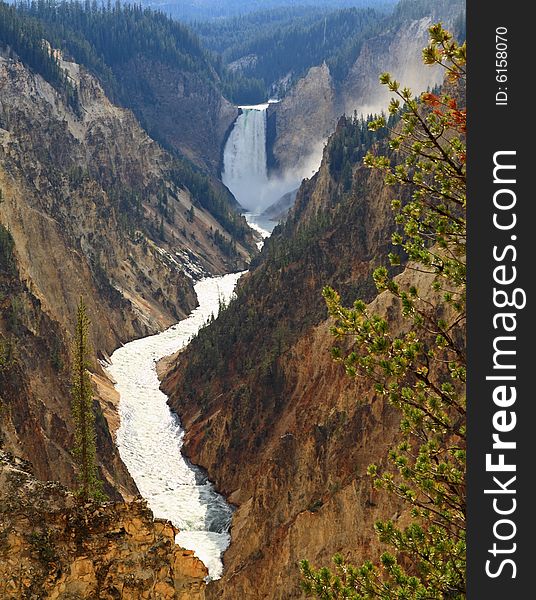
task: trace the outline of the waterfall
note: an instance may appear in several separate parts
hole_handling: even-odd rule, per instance
[[[260,226],[264,232],[271,232],[276,224],[270,217],[263,215],[263,211],[281,199],[284,195],[297,189],[304,175],[302,170],[284,170],[278,174],[269,176],[267,168],[266,127],[268,106],[277,100],[271,100],[267,103],[251,106],[239,106],[242,111],[238,117],[230,134],[224,149],[222,180],[240,204],[247,212],[248,223]]]
[[[246,209],[254,212],[260,210],[263,206],[263,193],[268,184],[266,145],[266,111],[268,104],[240,107],[242,111],[237,120],[229,137],[224,150],[224,166],[222,176],[222,181],[231,191],[242,206]]]

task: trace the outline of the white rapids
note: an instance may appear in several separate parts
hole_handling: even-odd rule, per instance
[[[121,457],[143,496],[156,517],[169,519],[180,531],[175,541],[181,546],[193,550],[208,568],[210,579],[219,579],[223,571],[222,554],[230,542],[229,528],[233,509],[215,489],[201,470],[191,465],[181,454],[184,432],[176,415],[170,411],[165,394],[161,390],[155,366],[158,360],[185,347],[212,315],[217,316],[221,301],[227,302],[231,297],[241,272],[202,280],[194,286],[200,304],[187,318],[159,334],[133,341],[116,350],[106,368],[113,379],[120,396],[119,408],[120,424],[117,434],[117,443]]]

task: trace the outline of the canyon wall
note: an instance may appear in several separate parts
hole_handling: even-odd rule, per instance
[[[183,182],[179,163],[144,132],[132,112],[111,103],[99,82],[80,65],[62,60],[61,64],[79,89],[80,107],[76,113],[60,93],[10,52],[0,55],[0,168],[2,255],[0,274],[2,312],[0,322],[0,377],[2,381],[0,423],[2,442],[6,448],[31,461],[38,478],[55,479],[72,486],[74,479],[72,448],[73,426],[69,403],[69,349],[78,300],[83,295],[90,318],[95,374],[103,375],[97,359],[106,357],[122,342],[161,330],[187,315],[196,303],[192,282],[205,273],[217,274],[245,268],[256,246],[243,218],[230,216],[223,224],[200,203]],[[108,494],[135,494],[135,487],[118,456],[106,419],[110,405],[103,400],[97,411],[99,459]],[[235,229],[230,233],[226,228],[231,221]]]
[[[268,117],[271,130],[269,153],[272,159],[271,168],[279,171],[292,170],[299,170],[305,177],[309,177],[318,166],[324,142],[333,131],[338,118],[344,111],[328,66],[325,64],[311,68],[305,77],[299,80],[281,102],[272,104],[268,107]]]
[[[179,69],[138,55],[133,57],[125,63],[117,74],[120,83],[128,92],[128,105],[152,135],[167,147],[175,149],[198,165],[217,175],[220,167],[220,149],[223,145],[228,131],[238,115],[238,109],[222,96],[221,92],[212,81],[207,81],[200,75],[183,71]]]
[[[375,492],[365,470],[370,462],[382,463],[398,432],[398,415],[381,397],[377,397],[368,381],[347,377],[342,366],[333,363],[330,351],[334,344],[321,292],[324,285],[334,285],[348,304],[358,297],[371,302],[376,296],[371,271],[386,260],[393,223],[390,206],[393,191],[384,185],[382,175],[351,161],[355,149],[349,148],[346,164],[352,164],[350,183],[335,163],[335,150],[342,139],[346,148],[355,124],[343,119],[326,149],[319,173],[301,185],[294,208],[285,223],[277,227],[250,271],[239,283],[236,300],[180,354],[164,380],[164,388],[187,430],[185,452],[192,461],[205,467],[217,486],[238,507],[233,519],[231,545],[224,557],[225,570],[222,580],[208,584],[207,597],[281,600],[300,597],[298,560],[308,558],[315,564],[327,564],[336,551],[357,562],[379,549],[371,524],[381,515],[396,516],[399,508],[390,496]],[[388,295],[375,300],[377,310],[392,317],[396,312]]]

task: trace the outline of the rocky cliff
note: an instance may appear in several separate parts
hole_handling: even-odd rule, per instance
[[[0,450],[0,594],[3,599],[47,598],[52,600],[85,599],[104,599],[204,600],[206,568],[191,552],[174,544],[176,531],[169,521],[155,520],[143,501],[108,503],[101,505],[80,505],[68,491],[57,483],[37,481],[30,472],[30,465]]]
[[[57,479],[70,486],[73,482],[71,449],[73,429],[69,406],[69,342],[79,297],[83,294],[92,323],[92,344],[95,352],[94,371],[101,372],[96,359],[112,352],[122,342],[163,329],[187,314],[196,304],[192,281],[204,273],[217,274],[244,267],[254,251],[254,241],[244,221],[222,200],[216,205],[223,223],[203,206],[211,189],[192,192],[184,182],[184,167],[147,135],[131,112],[112,103],[97,80],[80,65],[59,59],[79,94],[79,111],[75,111],[56,88],[31,70],[11,50],[0,56],[0,191],[0,221],[5,250],[0,268],[1,304],[0,333],[3,353],[0,428],[5,447],[31,461],[38,478]],[[136,490],[118,457],[106,419],[97,405],[99,458],[108,493],[117,496],[114,486],[128,495]],[[188,182],[198,180],[190,173]],[[110,408],[103,400],[102,409]]]
[[[416,3],[409,0],[401,3],[394,15],[385,21],[385,30],[381,33],[363,42],[357,58],[342,81],[334,81],[327,65],[311,68],[305,77],[299,81],[280,103],[270,105],[269,118],[271,133],[269,141],[272,158],[272,168],[281,171],[296,171],[304,177],[309,177],[312,169],[318,167],[322,153],[322,148],[341,114],[351,115],[356,111],[360,114],[378,113],[387,108],[389,96],[378,83],[379,74],[389,72],[405,86],[409,87],[417,94],[442,83],[443,74],[440,69],[423,68],[421,58],[422,49],[428,44],[428,28],[433,22],[442,21],[446,29],[452,29],[464,10],[464,2],[440,2]]]
[[[280,103],[274,103],[269,106],[267,118],[272,131],[270,153],[273,158],[272,167],[281,171],[297,169],[307,177],[317,167],[321,156],[323,143],[333,131],[338,117],[343,113],[341,102],[337,95],[336,87],[330,73],[329,67],[325,63],[320,66],[312,67],[304,78],[300,79]],[[308,160],[312,160],[311,165],[306,164]]]
[[[393,225],[390,209],[391,192],[383,184],[382,176],[357,164],[351,143],[359,124],[343,119],[326,149],[320,171],[300,187],[295,206],[285,224],[277,227],[250,273],[240,282],[236,300],[193,342],[164,380],[164,386],[187,431],[185,451],[194,462],[205,466],[218,487],[238,508],[233,518],[231,546],[225,555],[224,578],[207,586],[208,598],[288,599],[300,597],[298,561],[307,557],[316,564],[327,564],[334,553],[340,551],[356,562],[377,548],[371,525],[380,514],[396,515],[398,508],[389,498],[374,492],[365,471],[369,462],[382,462],[398,431],[397,414],[361,380],[351,380],[331,358],[332,339],[321,294],[322,286],[332,283],[349,303],[357,297],[373,300],[375,294],[370,271],[385,260]],[[378,311],[393,312],[390,300],[386,296],[376,300]],[[338,148],[345,148],[343,158],[338,157]]]
[[[119,80],[126,90],[125,94],[128,98],[128,104],[151,134],[165,145],[178,151],[198,165],[206,168],[214,175],[218,174],[220,163],[220,149],[223,145],[228,131],[238,116],[238,109],[222,96],[221,92],[213,82],[207,81],[200,75],[185,72],[171,66],[153,60],[149,61],[142,56],[135,56],[124,64],[118,75]]]

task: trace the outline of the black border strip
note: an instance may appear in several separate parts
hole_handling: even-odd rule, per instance
[[[468,4],[467,38],[468,42],[468,384],[468,600],[515,600],[536,597],[533,580],[536,570],[535,500],[531,489],[536,481],[536,396],[533,381],[536,377],[536,363],[531,342],[536,330],[531,312],[534,303],[527,287],[535,269],[531,245],[536,242],[529,211],[536,203],[536,195],[530,172],[536,172],[535,151],[530,149],[534,119],[528,84],[534,69],[529,63],[535,36],[529,29],[531,25],[528,4],[470,0]],[[507,72],[497,71],[503,46],[496,47],[496,28],[506,28]],[[493,433],[497,433],[496,426],[507,430],[516,418],[513,430],[500,432],[500,440],[516,442],[516,449],[493,449]],[[496,306],[504,300],[503,293],[493,298],[493,289],[502,290],[520,306],[524,295],[514,289],[527,291],[527,303],[524,308]],[[515,471],[486,470],[487,453],[492,464],[500,464],[502,453],[506,465],[515,467]],[[514,319],[498,317],[494,329],[493,315],[506,312],[515,314],[516,331],[505,332],[503,325],[513,326]],[[511,229],[498,229],[492,221],[495,212],[503,225],[509,225],[515,213],[517,221]],[[515,170],[499,169],[494,183],[494,155],[497,162],[516,166]],[[499,204],[508,205],[507,198],[516,201],[510,210],[498,210],[494,205],[494,193]],[[516,280],[510,284],[498,284],[494,279],[494,269],[502,266],[495,274],[496,279],[509,280],[516,269]],[[506,396],[496,391],[496,403],[492,393],[502,385],[506,385]],[[494,368],[494,356],[499,365],[512,364],[514,369]],[[504,375],[515,376],[515,380],[485,379]],[[497,348],[517,352],[509,355],[496,353]],[[511,387],[515,387],[517,400],[509,406],[512,395]],[[494,477],[505,487],[502,493],[484,491],[501,489]],[[496,75],[507,74],[507,82],[498,81]],[[502,336],[514,336],[514,340],[496,339]],[[494,154],[506,150],[516,154]]]

